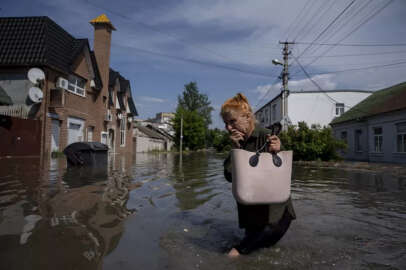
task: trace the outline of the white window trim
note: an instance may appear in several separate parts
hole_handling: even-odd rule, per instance
[[[108,132],[102,131],[101,134],[100,138],[100,142],[103,143],[102,140],[104,134],[107,135],[107,141],[108,139]]]
[[[126,118],[123,114],[121,121],[120,119],[120,147],[125,147],[126,141]]]
[[[345,104],[343,103],[336,103],[335,106],[335,115],[338,116],[342,115],[345,111]]]
[[[398,147],[397,138],[399,135],[406,136],[406,132],[398,132],[398,130],[396,129],[398,129],[397,125],[399,124],[403,124],[404,122],[400,123],[395,124],[396,132],[396,141],[395,148],[396,146],[395,153],[400,154],[406,154],[406,147],[404,144],[405,151],[401,152],[398,151]]]
[[[383,153],[383,130],[382,127],[373,127],[372,129],[373,139],[373,152],[371,153]],[[378,136],[378,141],[380,141],[381,149],[381,151],[376,151],[376,140],[375,140]],[[381,128],[381,132],[382,131],[380,134],[375,134],[375,129],[377,128]]]
[[[76,76],[72,75],[70,76],[75,77],[76,82],[75,83],[75,84],[68,80],[68,86],[67,91],[74,94],[82,97],[86,97],[86,87],[82,88],[78,86],[78,80]],[[77,90],[78,89],[79,89],[83,91],[83,94],[78,93]],[[70,90],[69,87],[70,86],[71,86],[75,89],[74,90]]]

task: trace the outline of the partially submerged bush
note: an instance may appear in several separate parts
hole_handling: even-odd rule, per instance
[[[281,133],[280,137],[283,146],[285,150],[294,150],[294,160],[303,160],[307,161],[314,160],[320,160],[324,161],[340,159],[339,155],[337,154],[337,150],[346,149],[346,145],[343,141],[335,139],[332,133],[332,129],[329,127],[325,127],[321,128],[320,125],[313,125],[309,128],[305,122],[299,122],[297,127],[290,126],[287,131]]]

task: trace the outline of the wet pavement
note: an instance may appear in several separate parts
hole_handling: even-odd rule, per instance
[[[55,159],[42,170],[38,159],[0,159],[0,269],[212,269],[406,269],[406,178],[383,173],[346,170],[338,168],[313,168],[309,166],[294,166],[292,196],[297,217],[282,240],[274,246],[237,259],[229,259],[224,254],[242,237],[243,232],[238,228],[236,206],[231,193],[231,185],[224,180],[222,164],[225,155],[204,152],[184,155],[181,162],[177,154],[138,154],[134,157],[114,156],[110,158],[108,171],[86,169],[78,170],[65,170],[65,159]]]

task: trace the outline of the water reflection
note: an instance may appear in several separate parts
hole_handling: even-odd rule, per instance
[[[41,170],[39,159],[0,159],[0,269],[133,269],[137,267],[141,269],[329,269],[401,269],[406,263],[406,188],[406,178],[368,172],[300,167],[293,167],[293,201],[298,216],[285,236],[275,247],[263,250],[235,261],[229,261],[223,253],[240,239],[242,232],[238,227],[235,202],[231,194],[231,185],[224,180],[222,164],[224,156],[211,153],[185,154],[181,163],[177,154],[139,154],[133,157],[110,155],[108,171],[101,171],[89,169],[67,170],[64,159],[55,159],[45,165],[45,169]]]
[[[67,170],[63,159],[50,161],[47,172],[39,170],[39,160],[2,160],[1,166],[2,170],[0,181],[0,198],[2,202],[0,210],[0,240],[2,244],[0,250],[0,269],[9,269],[100,269],[103,261],[103,257],[110,253],[117,245],[124,230],[123,221],[135,211],[126,207],[130,190],[137,187],[131,184],[131,173],[127,174],[127,167],[124,159],[120,158],[116,167],[120,170],[103,171],[84,168]]]

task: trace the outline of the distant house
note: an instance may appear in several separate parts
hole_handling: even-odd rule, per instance
[[[155,129],[152,125],[144,126],[140,125],[136,125],[134,128],[134,134],[133,132],[134,140],[134,148],[133,152],[139,152],[162,151],[169,151],[173,144],[173,138],[169,134],[167,135],[163,134],[159,129]]]
[[[129,82],[124,79],[126,86],[116,86],[109,83],[110,71],[110,50],[112,33],[115,29],[107,16],[102,15],[90,21],[94,28],[94,51],[90,48],[88,39],[76,39],[48,17],[24,17],[0,18],[0,118],[7,118],[8,128],[0,127],[8,139],[0,140],[0,149],[8,146],[9,150],[0,154],[13,155],[18,147],[24,155],[24,150],[36,145],[40,145],[40,151],[33,154],[48,154],[53,151],[61,151],[69,144],[79,141],[96,141],[107,143],[112,139],[116,141],[115,145],[125,146],[126,151],[132,151],[132,121],[127,121],[137,114],[131,95]],[[27,99],[28,91],[33,85],[27,78],[27,71],[33,67],[37,67],[43,70],[45,74],[45,80],[41,86],[43,98],[40,103],[34,104]],[[120,108],[110,113],[109,93],[114,88],[122,103]],[[29,120],[35,130],[24,124],[24,120]],[[114,130],[114,138],[109,137],[110,130]],[[123,116],[120,120],[118,112]],[[39,138],[33,141],[31,137]]]
[[[334,134],[339,139],[345,140],[348,146],[347,151],[342,153],[344,158],[350,160],[354,160],[380,162],[387,162],[406,163],[406,82],[388,88],[377,91],[342,115],[331,122]]]
[[[296,125],[302,121],[306,122],[310,127],[313,124],[318,124],[322,126],[326,126],[330,123],[332,119],[344,113],[347,109],[349,107],[353,106],[361,101],[371,95],[372,91],[358,90],[332,90],[318,91],[290,91],[287,100],[287,122],[292,125]],[[282,96],[280,94],[274,98],[255,112],[256,119],[262,127],[268,127],[274,123],[282,121]]]
[[[159,112],[161,113],[157,113],[155,118],[148,120],[152,123],[158,128],[163,130],[173,136],[175,133],[174,129],[173,128],[172,120],[175,118],[175,114],[174,113],[164,112]]]

